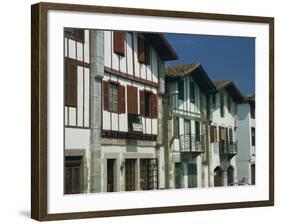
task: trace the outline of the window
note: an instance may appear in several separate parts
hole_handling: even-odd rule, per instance
[[[175,163],[175,188],[179,189],[179,187],[180,189],[182,184],[182,180],[183,174],[182,167],[181,163]]]
[[[180,80],[176,83],[178,83],[178,99],[184,100],[184,81],[182,80]]]
[[[113,39],[114,45],[114,53],[118,54],[122,56],[124,56],[125,55],[124,50],[125,46],[124,48],[124,32],[120,31],[114,31]]]
[[[64,190],[65,194],[72,194],[81,193],[81,176],[82,178],[81,171],[82,157],[80,156],[66,156],[65,159],[65,167],[64,174],[65,178],[64,185]]]
[[[200,123],[196,121],[195,124],[195,141],[200,141]]]
[[[66,106],[77,107],[77,68],[76,64],[70,62],[69,60],[65,59],[64,77],[65,81],[64,84],[65,100],[65,104]]]
[[[255,117],[255,105],[254,104],[250,104],[250,114],[252,119],[256,118]]]
[[[138,37],[138,59],[139,63],[145,64],[148,65],[150,64],[150,49],[149,45],[143,38],[139,37]]]
[[[194,82],[190,82],[190,101],[194,103],[195,103],[195,83]]]
[[[210,139],[211,143],[217,142],[217,127],[215,126],[211,126],[210,131]]]
[[[224,109],[224,97],[222,93],[220,96],[220,113],[221,117],[224,117],[225,112]]]
[[[158,189],[158,162],[157,158],[155,159],[140,159],[140,189],[143,190],[147,190]]]
[[[229,113],[231,113],[231,100],[229,96],[227,99],[227,104]]]
[[[251,136],[252,146],[255,146],[255,129],[253,126],[251,129]]]
[[[109,110],[114,112],[118,112],[118,85],[110,83],[109,84]]]
[[[125,113],[125,87],[116,82],[110,81],[103,81],[103,104],[104,110],[117,113]]]
[[[180,128],[179,121],[179,117],[175,117],[174,124],[174,137],[177,138],[178,138],[180,133],[179,126]]]
[[[213,107],[217,106],[216,105],[216,94],[212,94],[212,99]]]
[[[143,90],[140,90],[140,111],[141,115],[145,116],[146,117],[153,118],[157,118],[158,116],[158,98],[157,94],[153,94],[152,92]]]
[[[197,187],[197,164],[193,163],[195,164],[188,164],[188,188],[193,188]]]

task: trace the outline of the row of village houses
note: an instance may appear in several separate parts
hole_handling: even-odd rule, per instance
[[[64,34],[65,50],[64,83],[65,105],[64,109],[65,127],[65,193],[107,192],[141,190],[207,187],[255,183],[255,120],[254,115],[255,101],[254,96],[243,96],[233,82],[228,80],[211,81],[201,64],[197,63],[165,67],[164,62],[177,59],[177,54],[162,34],[139,32],[132,32],[89,30],[66,28]]]

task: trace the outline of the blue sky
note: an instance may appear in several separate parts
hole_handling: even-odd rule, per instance
[[[200,62],[206,72],[212,80],[226,79],[233,80],[243,94],[252,93],[255,91],[255,38],[241,37],[215,36],[201,35],[177,34],[165,34],[165,36],[178,55],[179,60],[167,62],[166,66],[196,62]]]

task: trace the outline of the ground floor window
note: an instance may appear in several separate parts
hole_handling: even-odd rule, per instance
[[[182,188],[182,181],[183,175],[182,164],[180,163],[175,163],[175,188]]]
[[[228,180],[227,178],[228,185],[232,185],[234,181],[234,168],[231,166],[229,166],[227,170],[227,176]]]
[[[140,159],[140,189],[143,190],[147,190],[158,189],[158,160],[156,159]]]
[[[64,174],[65,178],[64,183],[64,190],[65,194],[72,194],[81,193],[81,178],[83,177],[82,170],[82,156],[66,156],[65,159],[65,165]]]
[[[190,163],[187,168],[188,170],[188,188],[193,188],[197,187],[197,164],[195,163]]]
[[[251,184],[254,185],[255,185],[255,164],[252,164],[251,167]]]
[[[136,159],[126,159],[125,162],[125,190],[128,191],[132,191],[136,190]]]

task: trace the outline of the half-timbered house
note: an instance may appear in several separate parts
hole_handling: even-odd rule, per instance
[[[217,93],[211,95],[209,100],[210,104],[210,148],[211,152],[210,161],[211,170],[210,177],[210,186],[226,186],[235,184],[237,181],[237,165],[236,161],[237,149],[237,130],[238,126],[237,113],[237,108],[238,104],[243,102],[243,97],[233,81],[227,80],[219,80],[214,82],[218,91]]]
[[[208,131],[209,127],[208,120],[209,115],[207,110],[209,94],[216,92],[216,88],[202,67],[198,62],[192,64],[176,65],[165,69],[166,79],[166,92],[164,104],[164,119],[163,123],[167,126],[163,127],[165,131],[164,135],[166,140],[166,155],[167,159],[166,184],[167,188],[183,188],[208,187],[208,177],[209,173],[208,164],[209,154],[208,147],[209,135]]]
[[[73,193],[84,193],[89,191],[89,184],[90,178],[89,174],[90,160],[90,98],[90,63],[89,40],[89,30],[85,30],[66,28],[64,31],[64,109],[64,117],[65,149],[64,154],[65,162],[65,182],[64,180],[66,194]]]

